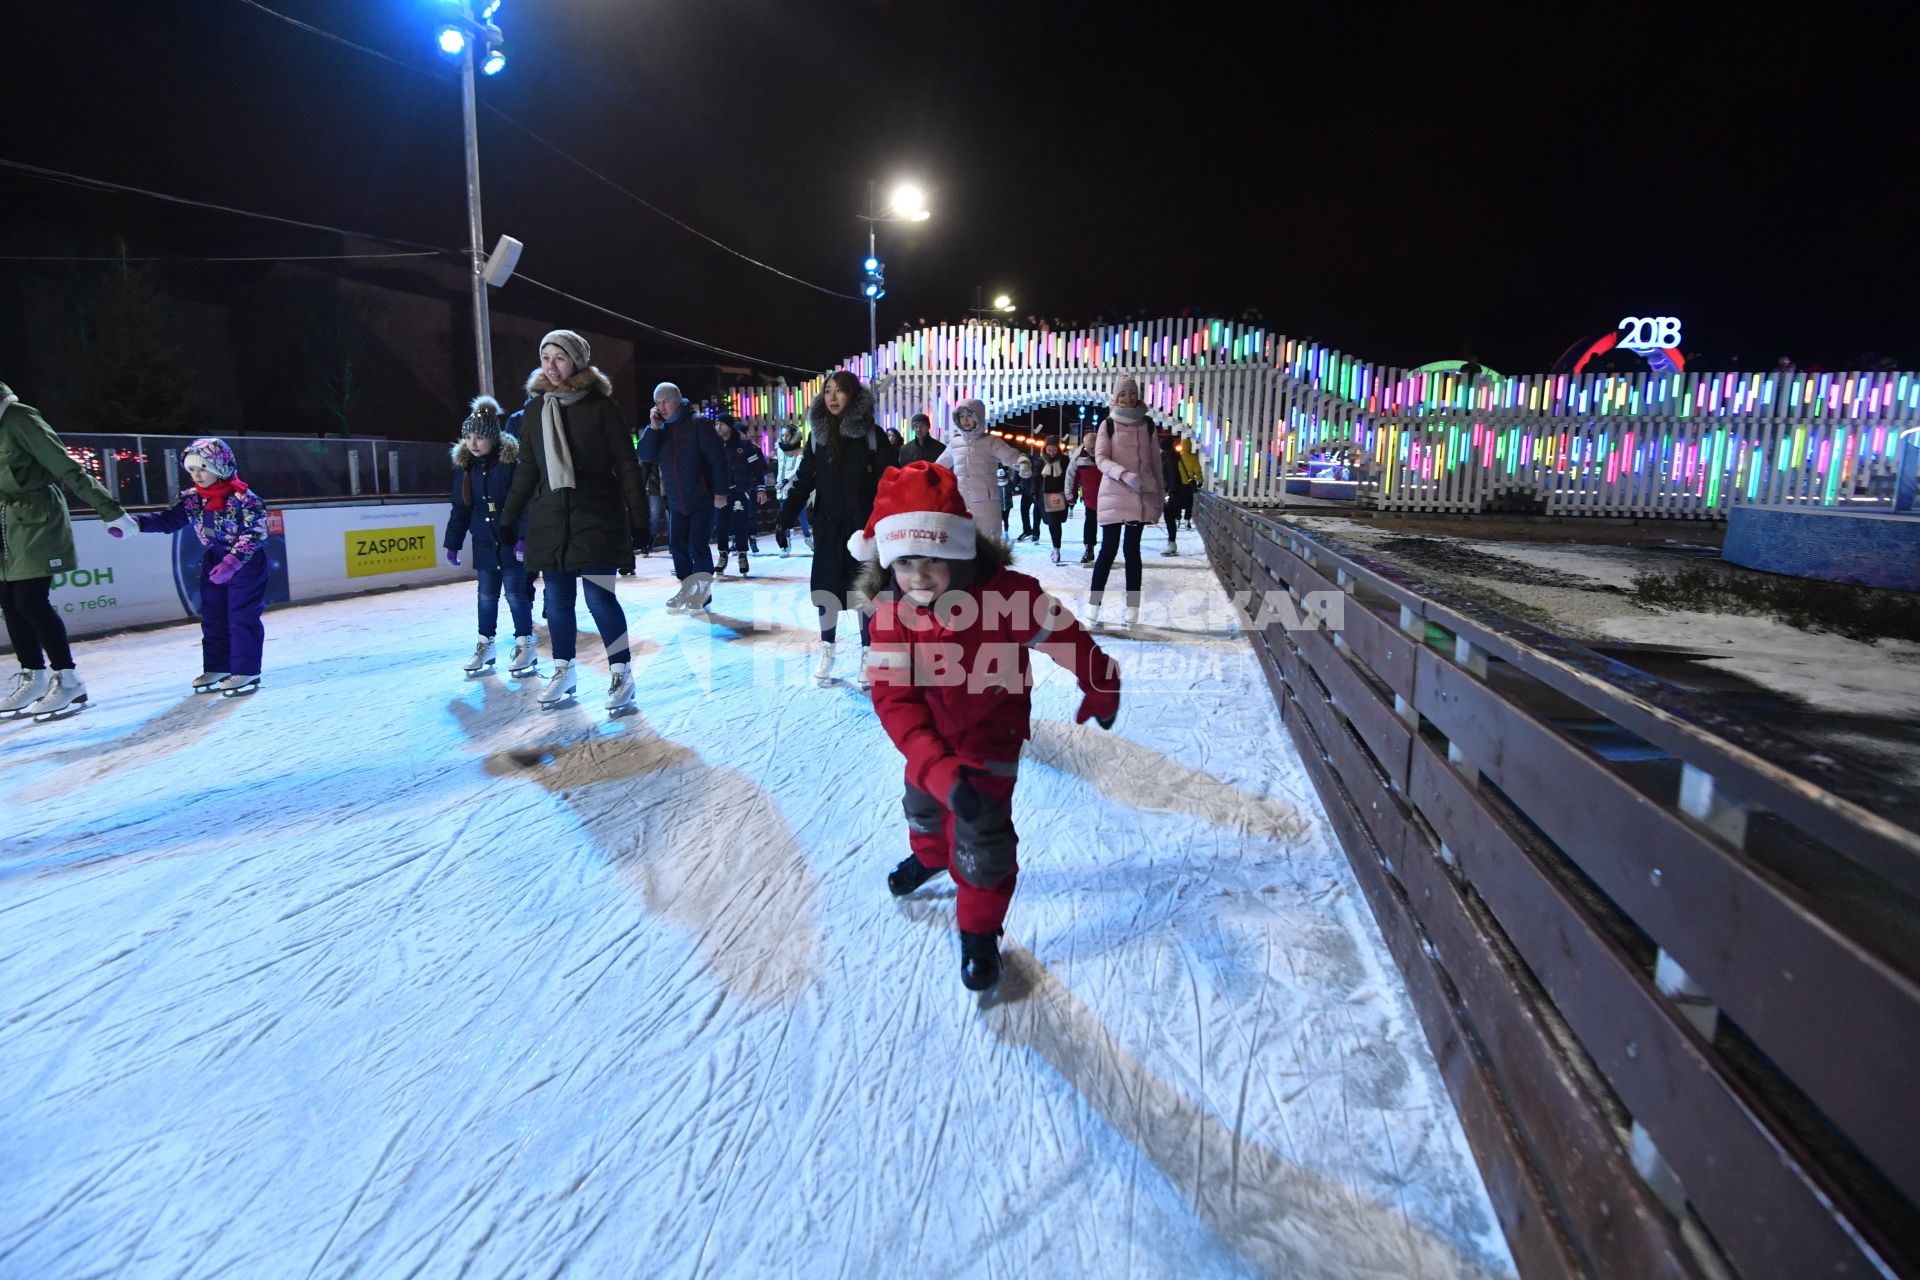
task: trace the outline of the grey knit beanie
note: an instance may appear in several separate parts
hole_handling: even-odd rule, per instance
[[[591,346],[585,338],[575,331],[560,329],[549,332],[540,340],[539,349],[543,351],[547,345],[557,345],[574,365],[576,372],[583,372],[591,366]]]
[[[465,437],[476,437],[498,442],[501,432],[502,413],[500,404],[491,396],[479,395],[471,401],[470,413],[463,423],[461,434]]]
[[[1109,398],[1110,402],[1128,394],[1140,399],[1140,389],[1137,380],[1129,374],[1119,374],[1114,380]]]
[[[663,381],[654,388],[652,396],[652,401],[657,402],[665,396],[670,394],[674,398],[684,402],[686,398],[679,387],[673,382]]]

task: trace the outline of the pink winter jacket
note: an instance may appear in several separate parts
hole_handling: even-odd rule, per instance
[[[1097,500],[1097,522],[1102,525],[1139,521],[1153,524],[1163,517],[1166,496],[1157,429],[1150,419],[1132,427],[1109,420],[1096,431],[1095,460],[1105,479],[1100,485]]]

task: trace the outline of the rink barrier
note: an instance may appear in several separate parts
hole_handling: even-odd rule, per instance
[[[473,578],[470,553],[461,569],[446,566],[440,545],[450,506],[447,500],[369,499],[276,503],[269,498],[269,554],[273,559],[268,605],[315,602],[392,588],[435,584]],[[73,522],[77,564],[56,575],[50,598],[74,637],[193,620],[197,583],[186,579],[197,571],[200,547],[190,532],[111,539],[99,519],[75,514]],[[413,544],[427,530],[424,547]],[[8,648],[0,631],[0,649]]]
[[[1250,636],[1276,701],[1406,981],[1523,1275],[1858,1277],[1920,1274],[1920,1109],[1913,1104],[1920,1050],[1920,961],[1911,929],[1920,895],[1920,812],[1897,788],[1701,697],[1447,592],[1338,540],[1202,493],[1194,515],[1215,571],[1229,591],[1347,592],[1342,633],[1266,628]]]

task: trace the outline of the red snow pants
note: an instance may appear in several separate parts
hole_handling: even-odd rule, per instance
[[[957,926],[965,932],[997,934],[1003,925],[1017,882],[1017,834],[1013,825],[1011,803],[1017,776],[1017,761],[988,763],[986,776],[972,777],[971,784],[987,801],[985,809],[974,823],[958,818],[944,801],[907,782],[902,806],[907,819],[911,852],[925,867],[950,870],[957,888]]]

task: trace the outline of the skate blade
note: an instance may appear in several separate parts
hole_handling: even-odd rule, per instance
[[[537,677],[539,673],[537,666],[530,666],[525,668],[510,669],[508,673],[510,677],[524,679],[530,677]]]
[[[620,707],[608,709],[608,715],[610,719],[618,719],[637,714],[640,709],[634,704],[627,704]]]
[[[84,696],[62,709],[33,715],[33,719],[36,724],[43,724],[70,718],[84,709],[88,699]]]
[[[472,679],[476,679],[495,673],[494,668],[492,664],[488,664],[485,668],[470,670],[465,672],[467,678]]]
[[[539,705],[542,710],[555,710],[573,703],[577,700],[574,695],[569,694],[557,699],[540,701]]]
[[[257,681],[248,685],[233,689],[221,691],[221,697],[226,698],[248,697],[259,690],[260,685]]]

